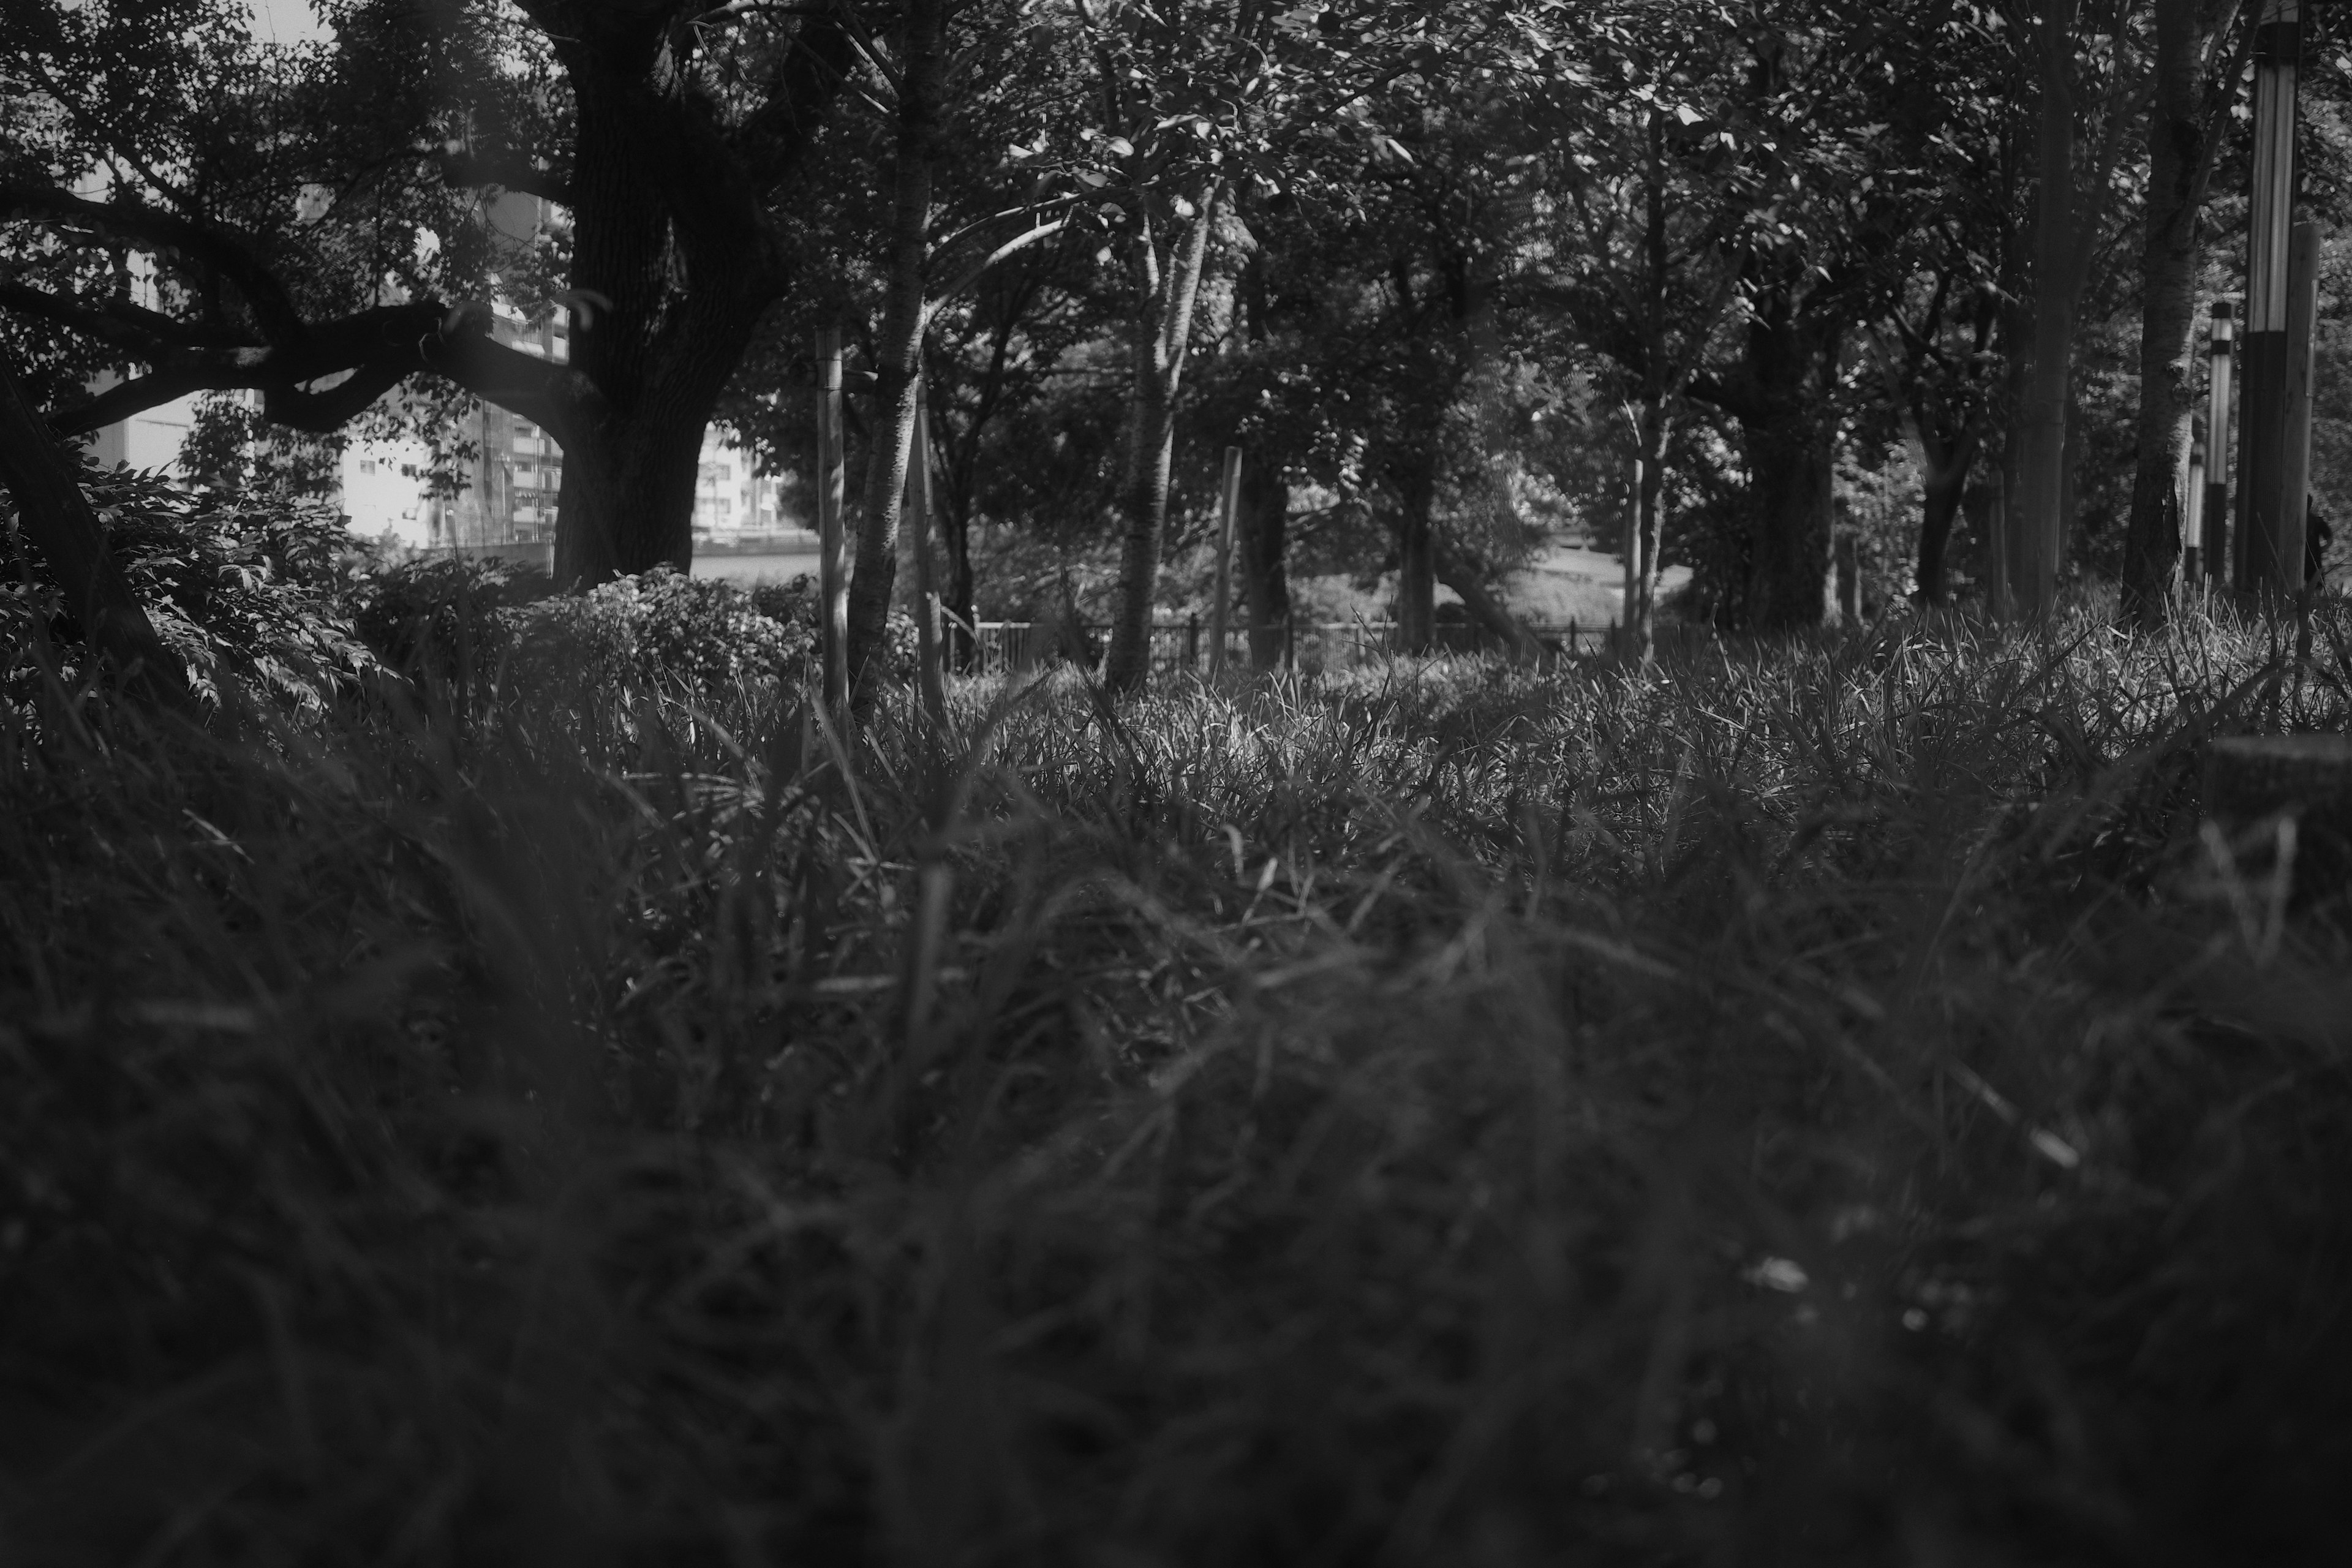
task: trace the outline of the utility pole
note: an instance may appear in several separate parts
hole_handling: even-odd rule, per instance
[[[2300,585],[2302,519],[2286,516],[2289,434],[2287,425],[2294,347],[2290,341],[2290,234],[2295,183],[2295,136],[2303,0],[2263,0],[2253,48],[2256,74],[2249,226],[2241,474],[2232,582],[2241,592],[2293,591]],[[2297,547],[2289,554],[2289,532],[2296,536]]]

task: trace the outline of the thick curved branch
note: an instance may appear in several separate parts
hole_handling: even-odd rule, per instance
[[[294,345],[180,353],[159,360],[149,374],[118,384],[87,403],[57,413],[49,422],[61,437],[82,435],[192,392],[250,389],[264,393],[263,416],[271,422],[314,432],[329,431],[356,415],[409,374],[439,374],[472,394],[562,433],[575,398],[561,367],[495,342],[483,329],[478,310],[451,310],[436,300],[366,310],[313,327]],[[310,384],[341,374],[348,379],[313,392]]]
[[[569,207],[572,200],[569,181],[556,169],[541,167],[518,149],[473,150],[429,147],[422,153],[437,166],[445,183],[453,188],[470,189],[492,186],[539,197]]]
[[[217,227],[134,203],[97,201],[48,186],[0,181],[0,218],[79,224],[175,252],[231,282],[247,300],[264,335],[275,343],[295,341],[302,335],[303,323],[284,287],[237,237]]]
[[[262,413],[266,422],[321,436],[337,430],[404,380],[411,370],[391,363],[364,365],[332,386],[314,393],[296,387],[274,387],[264,389]]]
[[[110,299],[95,303],[17,284],[0,282],[0,309],[43,319],[144,359],[172,349],[230,349],[242,345],[235,333],[185,322],[124,300]]]

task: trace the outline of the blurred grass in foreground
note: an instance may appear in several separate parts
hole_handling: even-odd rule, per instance
[[[2321,1562],[2352,1467],[2352,983],[2342,890],[2281,920],[2198,843],[2198,748],[2209,734],[2346,727],[2348,628],[2334,620],[2300,660],[2259,627],[2201,624],[2137,645],[2086,623],[2021,640],[1921,623],[1839,641],[1671,652],[1656,678],[1443,665],[1251,691],[1184,687],[1112,708],[1066,674],[1025,689],[965,687],[944,757],[887,713],[858,758],[773,693],[711,706],[540,688],[484,703],[385,695],[221,743],[48,697],[0,727],[0,1546],[9,1563],[2150,1563]]]

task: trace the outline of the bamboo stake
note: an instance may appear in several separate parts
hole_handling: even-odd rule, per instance
[[[2288,277],[2287,347],[2280,446],[2280,501],[2277,555],[2273,566],[2274,589],[2291,595],[2303,589],[2305,565],[2313,403],[2314,344],[2315,331],[2320,235],[2315,223],[2297,223],[2291,233]]]
[[[1215,564],[1214,589],[1211,622],[1212,640],[1209,658],[1209,673],[1213,679],[1223,673],[1228,611],[1231,592],[1231,560],[1234,542],[1244,449],[1239,446],[1229,446],[1225,450],[1221,493],[1221,513]]]
[[[815,338],[819,374],[818,408],[818,512],[820,544],[820,629],[824,703],[839,721],[848,714],[846,652],[847,616],[843,517],[845,482],[843,435],[843,392],[841,333],[837,327],[820,328]]]

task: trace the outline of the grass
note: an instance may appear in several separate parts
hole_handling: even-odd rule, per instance
[[[2138,644],[2086,623],[2021,639],[1948,623],[1764,647],[1678,647],[1654,676],[1457,664],[1108,703],[1076,679],[963,688],[943,752],[889,712],[854,756],[800,708],[759,692],[710,710],[646,692],[530,691],[481,707],[394,695],[224,743],[53,697],[0,727],[0,1545],[10,1563],[1307,1563],[2319,1562],[2334,1547],[2352,1407],[2352,982],[2341,893],[2281,917],[2200,842],[2197,754],[2212,733],[2346,727],[2351,665],[2339,619],[2299,658],[2259,626],[2205,622]]]

